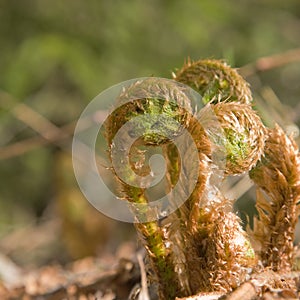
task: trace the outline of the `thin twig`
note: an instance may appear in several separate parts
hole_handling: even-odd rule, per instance
[[[39,134],[39,136],[30,138],[25,140],[14,143],[5,147],[0,147],[0,159],[5,159],[13,157],[34,149],[34,148],[52,143],[57,144],[63,140],[71,137],[73,133],[75,126],[75,121],[62,127],[57,126],[42,115],[24,103],[21,103],[18,101],[11,95],[3,91],[0,91],[0,103],[1,107],[5,109],[11,113],[16,119],[20,121],[27,126],[31,128]]]
[[[52,135],[50,139],[46,139],[41,135],[26,139],[17,142],[4,147],[0,147],[0,160],[8,159],[14,157],[19,156],[25,153],[40,147],[49,145],[50,144],[55,144],[61,147],[60,143],[64,140],[71,138],[75,127],[74,121],[70,123],[65,125],[61,127],[57,127],[59,130],[56,135]],[[63,134],[58,133],[63,131]]]
[[[53,141],[55,142],[58,138],[60,139],[64,138],[69,137],[69,133],[65,133],[63,129],[60,128],[50,121],[45,117],[24,103],[20,103],[14,107],[11,112],[18,119],[38,133],[47,140]]]
[[[149,293],[148,294],[147,279],[145,267],[143,260],[143,258],[141,254],[138,254],[137,257],[140,269],[141,275],[141,288],[138,300],[150,300]]]
[[[239,72],[242,76],[247,77],[248,77],[255,74],[255,73],[264,72],[272,69],[277,68],[290,63],[295,62],[300,62],[300,48],[296,48],[296,49],[289,50],[285,52],[269,56],[259,58],[254,62],[248,64],[240,68],[239,67]]]
[[[39,135],[34,137],[28,138],[0,148],[0,160],[8,159],[13,157],[18,156],[42,146],[46,146],[50,144],[54,144],[62,148],[61,142],[72,138],[76,124],[76,120],[60,127],[57,126],[45,117],[24,103],[18,103],[15,98],[6,92],[0,91],[0,105],[4,108],[11,112],[14,117],[38,133]],[[93,117],[98,121],[102,121],[104,113],[97,111]],[[90,126],[91,119],[87,116],[87,123],[86,127]],[[81,130],[85,130],[84,126],[82,126]]]

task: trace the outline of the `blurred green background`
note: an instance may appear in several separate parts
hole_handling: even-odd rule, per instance
[[[11,256],[21,264],[41,264],[53,259],[64,261],[70,259],[101,252],[107,242],[113,249],[124,234],[118,233],[119,224],[104,217],[89,206],[77,188],[73,175],[70,155],[72,130],[77,119],[84,108],[97,94],[116,83],[136,77],[151,76],[170,77],[172,71],[181,67],[187,56],[193,59],[208,58],[223,58],[233,66],[241,67],[255,61],[261,57],[284,53],[288,50],[300,48],[300,0],[256,0],[251,1],[215,0],[188,1],[176,0],[130,1],[78,0],[69,1],[9,0],[0,0],[0,208],[0,251]],[[296,130],[300,123],[300,63],[293,62],[268,71],[249,75],[248,79],[252,86],[259,107],[268,121],[273,118],[282,125]],[[44,228],[37,235],[38,228]]]

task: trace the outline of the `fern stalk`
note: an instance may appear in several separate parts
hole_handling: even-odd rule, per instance
[[[136,82],[123,91],[119,97],[119,108],[113,111],[109,116],[105,123],[106,131],[106,136],[109,147],[109,155],[112,162],[115,144],[113,140],[118,130],[132,118],[139,116],[145,116],[145,118],[136,122],[133,126],[134,132],[125,132],[124,136],[120,136],[118,140],[124,139],[124,146],[128,138],[128,134],[135,136],[138,140],[129,155],[131,164],[123,167],[123,173],[126,178],[126,168],[128,168],[128,175],[133,170],[143,175],[147,169],[145,165],[145,158],[144,151],[139,150],[139,146],[162,146],[170,144],[170,138],[174,138],[181,134],[178,124],[186,125],[189,121],[189,114],[190,106],[189,99],[184,97],[184,91],[179,88],[169,87],[167,83],[156,82],[155,79],[149,79],[145,81]],[[154,273],[154,279],[158,286],[158,291],[160,299],[175,299],[176,296],[183,296],[187,295],[189,291],[184,287],[179,277],[178,266],[172,246],[167,227],[160,225],[158,221],[144,222],[148,220],[147,211],[134,211],[136,218],[135,226],[147,251],[151,266]],[[118,173],[112,168],[119,187],[119,192],[122,197],[135,204],[148,204],[149,200],[146,194],[146,188],[132,186],[119,177]],[[158,130],[153,129],[153,119]],[[154,96],[156,95],[162,96],[163,100]],[[117,165],[122,165],[121,159]],[[164,116],[167,118],[160,118]]]
[[[298,217],[298,203],[300,199],[300,157],[298,148],[292,137],[288,137],[277,124],[274,129],[269,129],[263,156],[257,165],[250,171],[250,176],[257,186],[257,207],[259,215],[259,219],[255,218],[253,237],[260,242],[260,247],[259,252],[263,263],[265,267],[269,267],[276,271],[290,271],[293,265],[293,260],[294,248],[293,244],[294,238],[294,232]]]
[[[193,293],[201,291],[214,291],[219,290],[228,291],[236,287],[246,279],[246,269],[254,264],[255,255],[248,238],[241,227],[239,218],[231,212],[232,204],[223,197],[214,187],[210,186],[209,178],[217,167],[211,163],[211,151],[204,150],[202,145],[207,143],[204,134],[199,131],[194,134],[199,137],[197,147],[201,149],[201,174],[199,174],[198,182],[193,193],[186,203],[188,213],[185,231],[182,235],[186,236],[185,242],[187,246],[185,254],[190,285]],[[226,150],[226,157],[225,174],[230,175],[242,174],[250,169],[259,159],[264,147],[264,127],[260,119],[253,110],[250,103],[252,98],[248,84],[236,71],[221,61],[213,60],[202,60],[194,62],[188,61],[173,77],[178,81],[187,84],[203,95],[203,102],[209,103],[223,131],[225,140],[221,141]]]

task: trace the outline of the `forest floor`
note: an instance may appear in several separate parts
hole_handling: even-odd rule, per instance
[[[152,296],[138,298],[138,291],[146,286],[142,279],[141,273],[145,272],[145,267],[141,258],[144,252],[137,247],[135,241],[127,241],[119,244],[114,254],[106,252],[96,257],[87,257],[64,264],[51,262],[39,267],[28,266],[24,267],[17,266],[8,255],[0,254],[0,275],[2,279],[0,286],[0,300],[20,299],[29,300],[48,300],[77,299],[81,300],[88,299],[98,300],[131,299],[147,300],[156,298]],[[289,274],[278,274],[271,271],[264,271],[253,276],[234,291],[226,295],[221,293],[203,293],[183,299],[206,300],[244,300],[259,299],[263,300],[282,299],[300,299],[300,272],[293,272]],[[273,281],[293,281],[295,288],[291,289],[290,287],[275,289],[271,287]],[[52,241],[44,237],[44,242],[31,250],[32,254],[41,252],[41,248],[51,248]],[[10,243],[11,247],[15,247],[11,253],[28,252],[24,243]],[[57,230],[55,222],[50,222],[48,226],[54,226],[53,231]],[[44,226],[46,236],[50,227]],[[30,230],[41,230],[35,227]],[[32,237],[36,233],[32,232]],[[34,244],[32,239],[30,244]]]

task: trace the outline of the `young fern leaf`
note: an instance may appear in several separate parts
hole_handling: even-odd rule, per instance
[[[224,61],[209,59],[205,59],[192,62],[194,61],[188,60],[185,64],[177,73],[173,75],[174,79],[190,86],[199,92],[203,97],[204,104],[210,102],[214,103],[228,101],[236,101],[242,103],[250,104],[252,100],[251,92],[248,83],[239,75],[237,71],[229,66]]]
[[[224,171],[224,175],[237,175],[247,172],[252,168],[250,175],[255,182],[270,198],[270,202],[260,196],[257,202],[260,219],[256,221],[255,237],[261,241],[261,257],[265,266],[270,266],[275,270],[290,269],[292,262],[294,228],[297,218],[296,204],[299,200],[300,188],[300,159],[296,145],[292,139],[286,137],[280,127],[267,131],[251,105],[252,98],[248,84],[238,73],[220,60],[202,60],[194,62],[188,61],[174,77],[177,81],[188,85],[201,93],[203,102],[207,105],[201,110],[192,106],[191,100],[184,92],[184,86],[171,86],[166,82],[156,82],[155,78],[136,82],[124,90],[119,97],[119,107],[111,113],[105,123],[109,156],[113,165],[123,165],[122,158],[113,159],[116,143],[113,139],[126,122],[132,122],[132,130],[126,131],[118,138],[121,142],[134,139],[134,144],[130,145],[129,166],[123,166],[123,174],[126,180],[120,177],[118,172],[112,167],[121,197],[134,204],[148,204],[150,200],[146,187],[132,184],[132,170],[142,177],[149,173],[149,167],[146,163],[145,146],[160,146],[166,161],[166,178],[168,192],[178,186],[177,192],[170,195],[171,204],[178,206],[176,197],[183,198],[187,190],[193,189],[186,200],[178,209],[161,221],[148,221],[149,211],[133,207],[133,213],[137,212],[135,226],[145,246],[158,288],[159,299],[173,299],[207,291],[230,291],[246,280],[248,270],[253,267],[256,258],[248,236],[242,229],[238,216],[232,212],[232,203],[223,197],[213,182],[213,175]],[[189,140],[183,138],[180,152],[172,141],[183,133],[182,127],[188,132],[196,147],[196,162]],[[214,159],[214,151],[225,148],[224,162],[219,165]],[[215,116],[204,126],[197,117],[208,115],[209,110]],[[196,183],[190,182],[183,183],[179,180],[180,174],[185,178],[189,178],[190,173],[195,175]],[[222,129],[222,136],[214,135],[216,125]],[[163,95],[162,99],[155,95]]]
[[[145,152],[139,147],[148,146],[159,146],[168,145],[171,139],[181,134],[181,130],[179,125],[186,126],[189,124],[190,101],[185,95],[182,89],[176,86],[169,87],[167,82],[156,82],[154,78],[136,82],[124,90],[119,97],[119,108],[113,111],[105,121],[106,137],[109,146],[108,153],[112,163],[115,145],[114,138],[118,131],[128,122],[133,118],[132,130],[126,131],[122,135],[118,137],[118,142],[125,145],[128,140],[136,139],[136,142],[132,145],[129,157],[130,164],[126,167],[121,158],[116,157],[117,161],[117,166],[122,166],[123,170],[123,175],[128,182],[121,178],[115,168],[112,168],[119,188],[120,197],[125,199],[134,204],[148,204],[149,200],[145,188],[130,184],[130,175],[132,170],[144,176],[148,169],[145,163]],[[180,279],[178,270],[177,255],[172,248],[168,226],[161,225],[159,221],[151,221],[147,222],[148,218],[147,212],[140,211],[136,211],[133,205],[133,212],[136,216],[136,221],[135,226],[147,251],[151,267],[154,273],[154,278],[158,287],[158,291],[160,299],[175,299],[176,296],[186,296],[188,291],[184,284]],[[161,99],[156,97],[156,95],[161,95]],[[135,117],[142,117],[136,120]],[[157,220],[160,218],[157,214]]]
[[[260,242],[260,246],[259,253],[264,266],[272,268],[275,271],[290,271],[293,265],[293,260],[294,248],[293,244],[295,227],[298,219],[298,210],[297,206],[300,199],[300,157],[298,148],[292,137],[288,137],[277,124],[274,129],[269,129],[263,156],[256,166],[250,172],[250,176],[257,186],[257,208],[260,218],[255,220],[254,227],[252,234],[256,241]]]
[[[236,70],[227,65],[224,61],[206,59],[193,62],[189,60],[174,76],[174,79],[190,86],[201,94],[203,103],[212,103],[212,108],[216,115],[224,131],[225,140],[224,143],[227,151],[226,174],[233,175],[247,172],[250,168],[254,166],[261,155],[264,145],[264,127],[260,119],[251,106],[252,97],[249,85]]]
[[[242,230],[239,218],[231,212],[232,204],[225,199],[214,187],[210,185],[209,179],[213,171],[217,169],[211,162],[211,150],[208,146],[209,151],[199,151],[202,171],[199,175],[198,182],[194,191],[184,206],[180,209],[186,220],[186,226],[181,228],[182,234],[185,238],[185,253],[190,287],[193,293],[201,291],[228,291],[238,286],[246,277],[246,269],[251,266],[255,260],[255,255],[247,236]],[[198,91],[203,95],[203,101],[210,105],[223,131],[225,140],[220,142],[226,147],[226,159],[225,174],[232,175],[243,173],[256,164],[263,150],[265,129],[260,119],[249,104],[252,98],[248,85],[244,79],[234,70],[221,61],[213,60],[202,60],[194,62],[188,62],[175,76],[176,80],[189,85]],[[201,138],[205,137],[205,133],[198,128],[195,133],[199,141],[197,147],[201,149],[202,142]],[[169,162],[173,166],[172,155],[173,151],[169,151]]]
[[[200,291],[229,291],[236,287],[246,279],[247,269],[252,266],[255,260],[255,255],[247,236],[243,231],[238,217],[231,212],[232,204],[221,195],[210,183],[209,179],[212,173],[217,167],[211,163],[210,155],[202,153],[201,166],[202,171],[194,192],[186,203],[188,213],[186,231],[184,232],[186,248],[185,256],[187,261],[190,286],[194,294]],[[264,143],[264,128],[260,120],[248,104],[226,103],[222,102],[211,106],[218,120],[225,133],[225,144],[227,152],[227,162],[225,168],[225,174],[237,174],[247,171],[260,157]],[[229,139],[226,133],[226,129],[237,132],[235,139]]]

